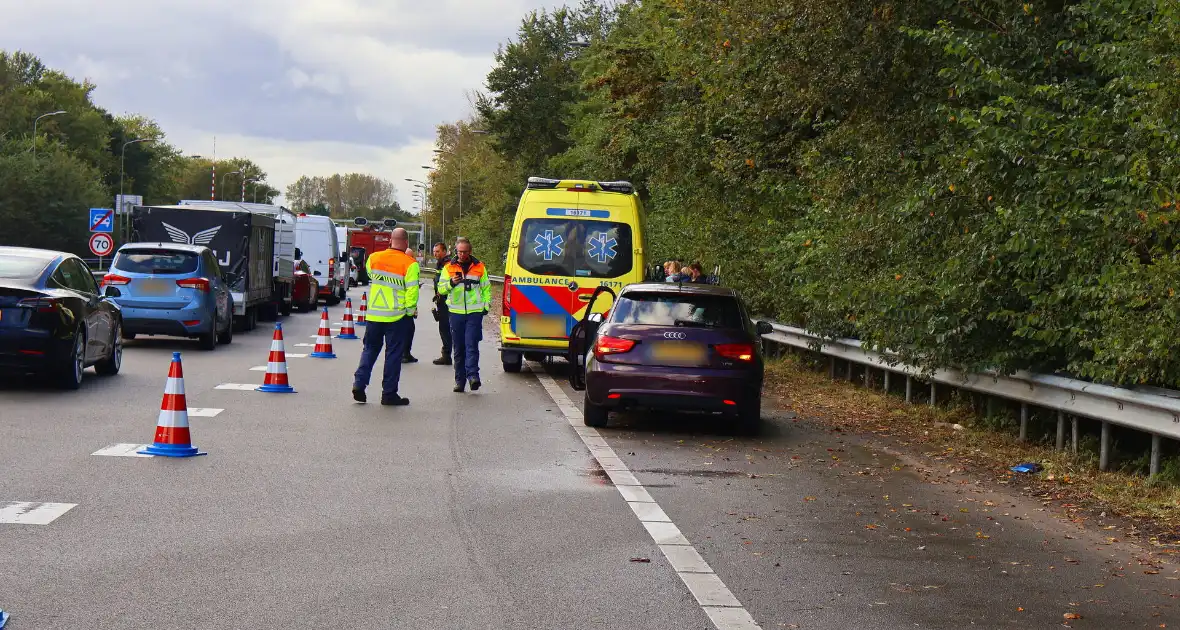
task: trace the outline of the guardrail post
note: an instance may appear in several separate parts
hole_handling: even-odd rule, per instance
[[[1023,442],[1027,441],[1027,433],[1029,414],[1028,405],[1025,403],[1021,403],[1020,417],[1019,441]]]
[[[905,389],[905,400],[908,404],[912,402],[912,390],[913,380],[911,376],[907,374],[906,376]]]
[[[830,379],[834,380],[836,376],[836,361],[835,357],[829,356],[829,368],[828,370]]]
[[[1059,410],[1057,413],[1057,428],[1056,449],[1060,451],[1065,449],[1065,416],[1064,412]]]
[[[930,398],[929,405],[934,408],[937,404],[937,386],[936,382],[932,381],[930,383]]]
[[[1102,420],[1101,427],[1101,439],[1100,446],[1099,469],[1104,472],[1108,469],[1110,444],[1110,423]]]
[[[887,369],[883,371],[883,391],[888,395],[890,388],[890,382],[891,372]]]
[[[1157,434],[1152,434],[1151,452],[1150,459],[1150,467],[1149,478],[1155,478],[1159,473],[1161,454],[1161,436]]]
[[[864,387],[869,388],[871,381],[871,370],[870,366],[866,365],[864,367],[863,381]]]
[[[986,416],[990,418],[995,415],[995,397],[985,394],[986,406]]]
[[[854,379],[854,364],[852,360],[847,360],[847,372],[846,376],[849,383],[851,383]]]
[[[1072,428],[1071,451],[1073,455],[1077,456],[1079,445],[1079,419],[1075,416],[1071,418]]]

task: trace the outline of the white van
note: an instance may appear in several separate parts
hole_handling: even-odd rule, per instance
[[[346,288],[343,284],[347,281],[340,276],[337,263],[340,250],[335,225],[328,216],[301,214],[297,216],[296,233],[296,246],[302,261],[306,262],[319,283],[319,295],[330,307],[339,304]]]

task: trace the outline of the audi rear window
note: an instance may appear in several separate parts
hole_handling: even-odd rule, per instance
[[[50,261],[44,258],[35,257],[6,255],[0,257],[0,278],[30,280],[37,277],[43,272]]]
[[[665,326],[724,328],[743,328],[741,311],[735,297],[727,296],[657,293],[629,292],[619,298],[612,312],[610,321],[614,323]]]
[[[118,253],[112,265],[115,269],[132,273],[159,275],[180,275],[196,272],[198,268],[199,257],[197,253],[185,251],[161,250],[132,250]]]

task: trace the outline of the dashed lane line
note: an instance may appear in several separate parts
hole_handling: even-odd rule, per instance
[[[63,515],[77,505],[72,503],[48,503],[36,502],[0,501],[0,524],[47,525]]]
[[[214,389],[223,390],[250,391],[254,391],[261,385],[257,384],[224,383],[215,387]]]
[[[224,409],[214,408],[206,408],[192,407],[187,409],[188,415],[191,417],[206,417],[210,418],[215,417],[224,411]]]
[[[596,429],[584,426],[583,415],[549,374],[533,370],[534,374],[575,431],[612,481],[614,485],[713,624],[719,630],[761,630],[749,613],[628,468]]]
[[[151,445],[145,444],[135,444],[119,443],[103,448],[91,454],[95,456],[130,457],[150,458],[155,456],[148,454],[141,454],[137,452]]]

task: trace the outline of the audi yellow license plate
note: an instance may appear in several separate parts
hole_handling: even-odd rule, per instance
[[[516,332],[522,338],[563,338],[567,336],[566,322],[567,318],[563,316],[539,315],[517,315]]]
[[[652,359],[661,363],[671,365],[697,365],[707,362],[707,354],[703,346],[697,343],[682,341],[670,341],[668,342],[657,342],[652,345],[651,354]]]

